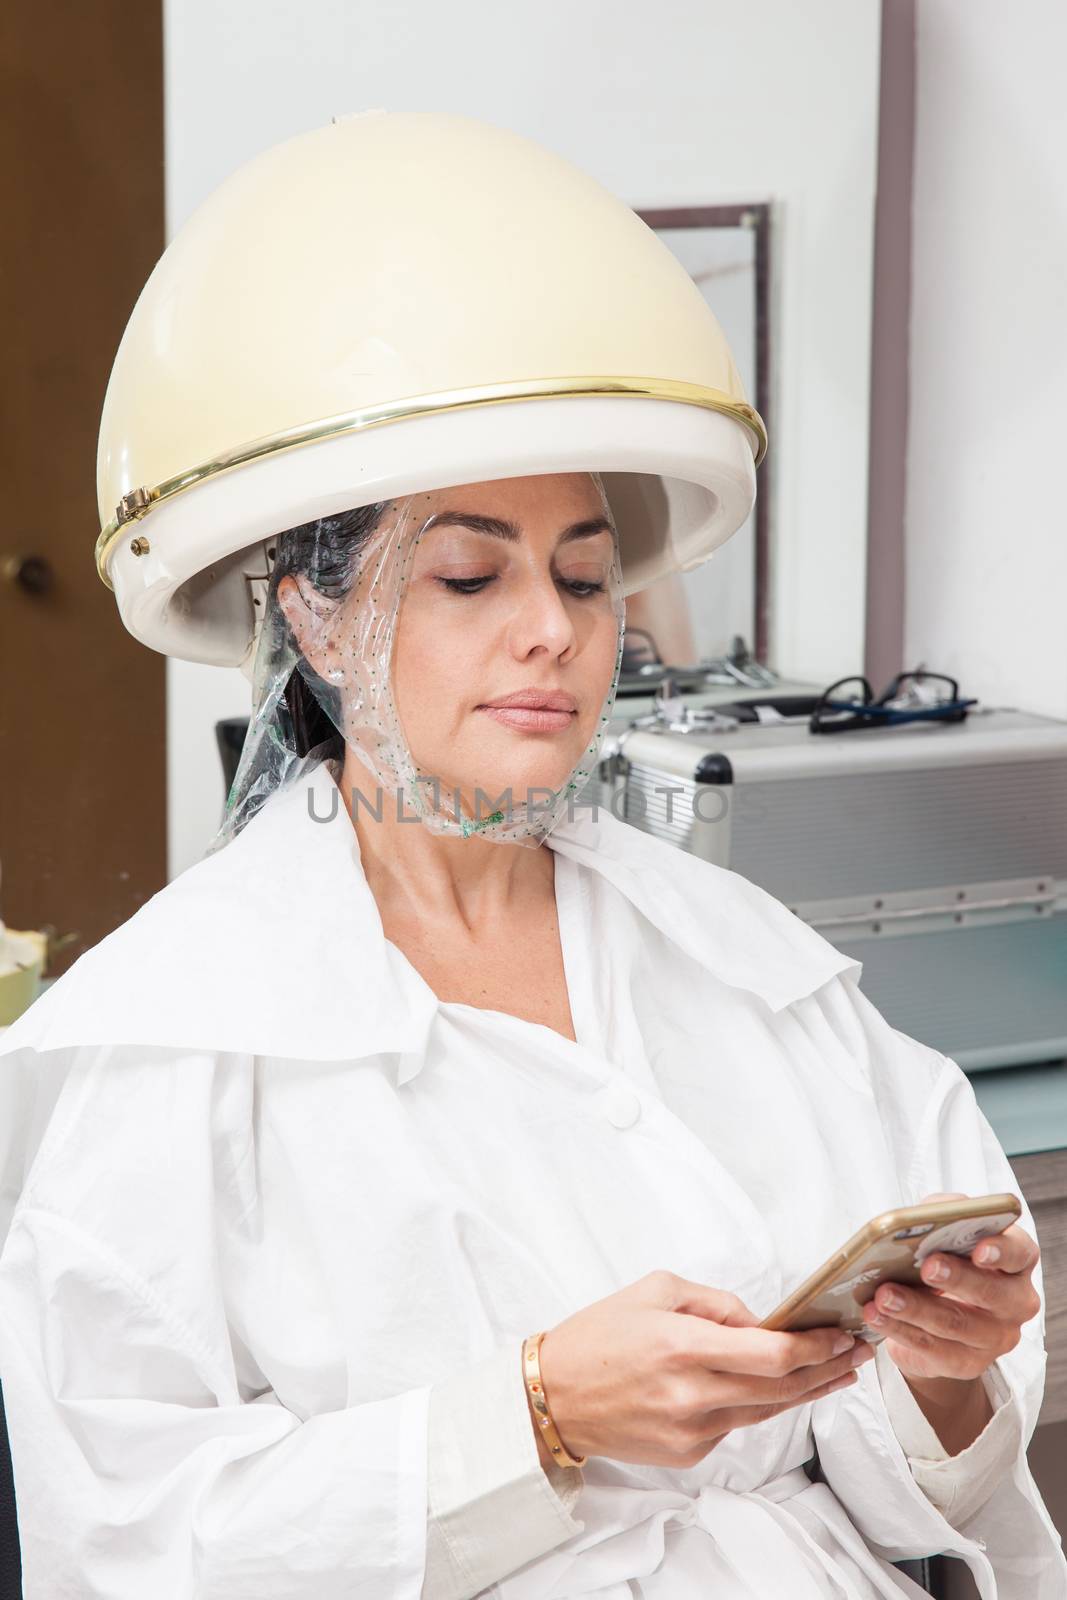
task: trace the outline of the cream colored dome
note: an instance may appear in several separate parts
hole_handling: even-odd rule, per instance
[[[268,149],[226,178],[179,230],[151,274],[134,308],[116,356],[103,407],[98,450],[98,570],[116,595],[125,626],[150,647],[193,660],[236,666],[250,652],[256,619],[249,582],[264,571],[264,543],[285,528],[346,508],[424,489],[543,472],[600,471],[618,525],[627,594],[668,571],[696,566],[742,524],[751,508],[766,438],[715,318],[680,262],[626,204],[562,158],[521,135],[462,115],[375,110],[344,117]]]

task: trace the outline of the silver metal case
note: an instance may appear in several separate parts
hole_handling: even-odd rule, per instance
[[[967,1070],[1058,1059],[1067,1052],[1067,722],[1009,710],[975,711],[961,724],[919,723],[833,735],[812,735],[805,720],[710,729],[694,719],[695,702],[677,719],[641,719],[652,726],[626,727],[620,714],[600,767],[600,799],[614,814],[684,850],[732,869],[764,887],[842,950],[864,962],[862,988],[894,1026],[951,1056]]]

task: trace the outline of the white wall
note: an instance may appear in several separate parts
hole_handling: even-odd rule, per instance
[[[1067,538],[1059,470],[1064,463],[1067,414],[1067,103],[1062,89],[1067,56],[1067,8],[1050,0],[921,0],[918,11],[907,537],[907,659],[960,677],[962,688],[994,703],[1067,716]]]
[[[346,112],[373,107],[462,111],[517,130],[568,156],[637,208],[771,198],[779,205],[779,268],[775,311],[777,556],[773,662],[782,669],[824,681],[862,666],[872,234],[877,118],[879,0],[669,0],[548,0],[508,6],[486,0],[207,0],[164,0],[168,236],[225,175],[264,147]],[[248,709],[248,689],[240,674],[169,664],[170,860],[172,874],[197,859],[217,822],[223,794],[212,723]]]

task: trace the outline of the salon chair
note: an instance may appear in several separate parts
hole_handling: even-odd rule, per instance
[[[932,1556],[916,1560],[909,1560],[893,1564],[937,1600],[946,1595],[946,1562],[942,1556]]]
[[[216,741],[223,770],[225,793],[228,797],[237,769],[241,752],[250,721],[249,717],[232,717],[218,720],[215,724]]]

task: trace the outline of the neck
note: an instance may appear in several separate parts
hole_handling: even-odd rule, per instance
[[[553,883],[553,855],[549,847],[497,842],[476,833],[465,836],[435,833],[406,809],[399,811],[396,794],[384,793],[380,806],[376,788],[372,808],[365,765],[347,747],[339,783],[342,802],[353,821],[365,876],[380,908],[408,909],[431,922],[459,919],[471,931],[491,926],[519,901]]]

